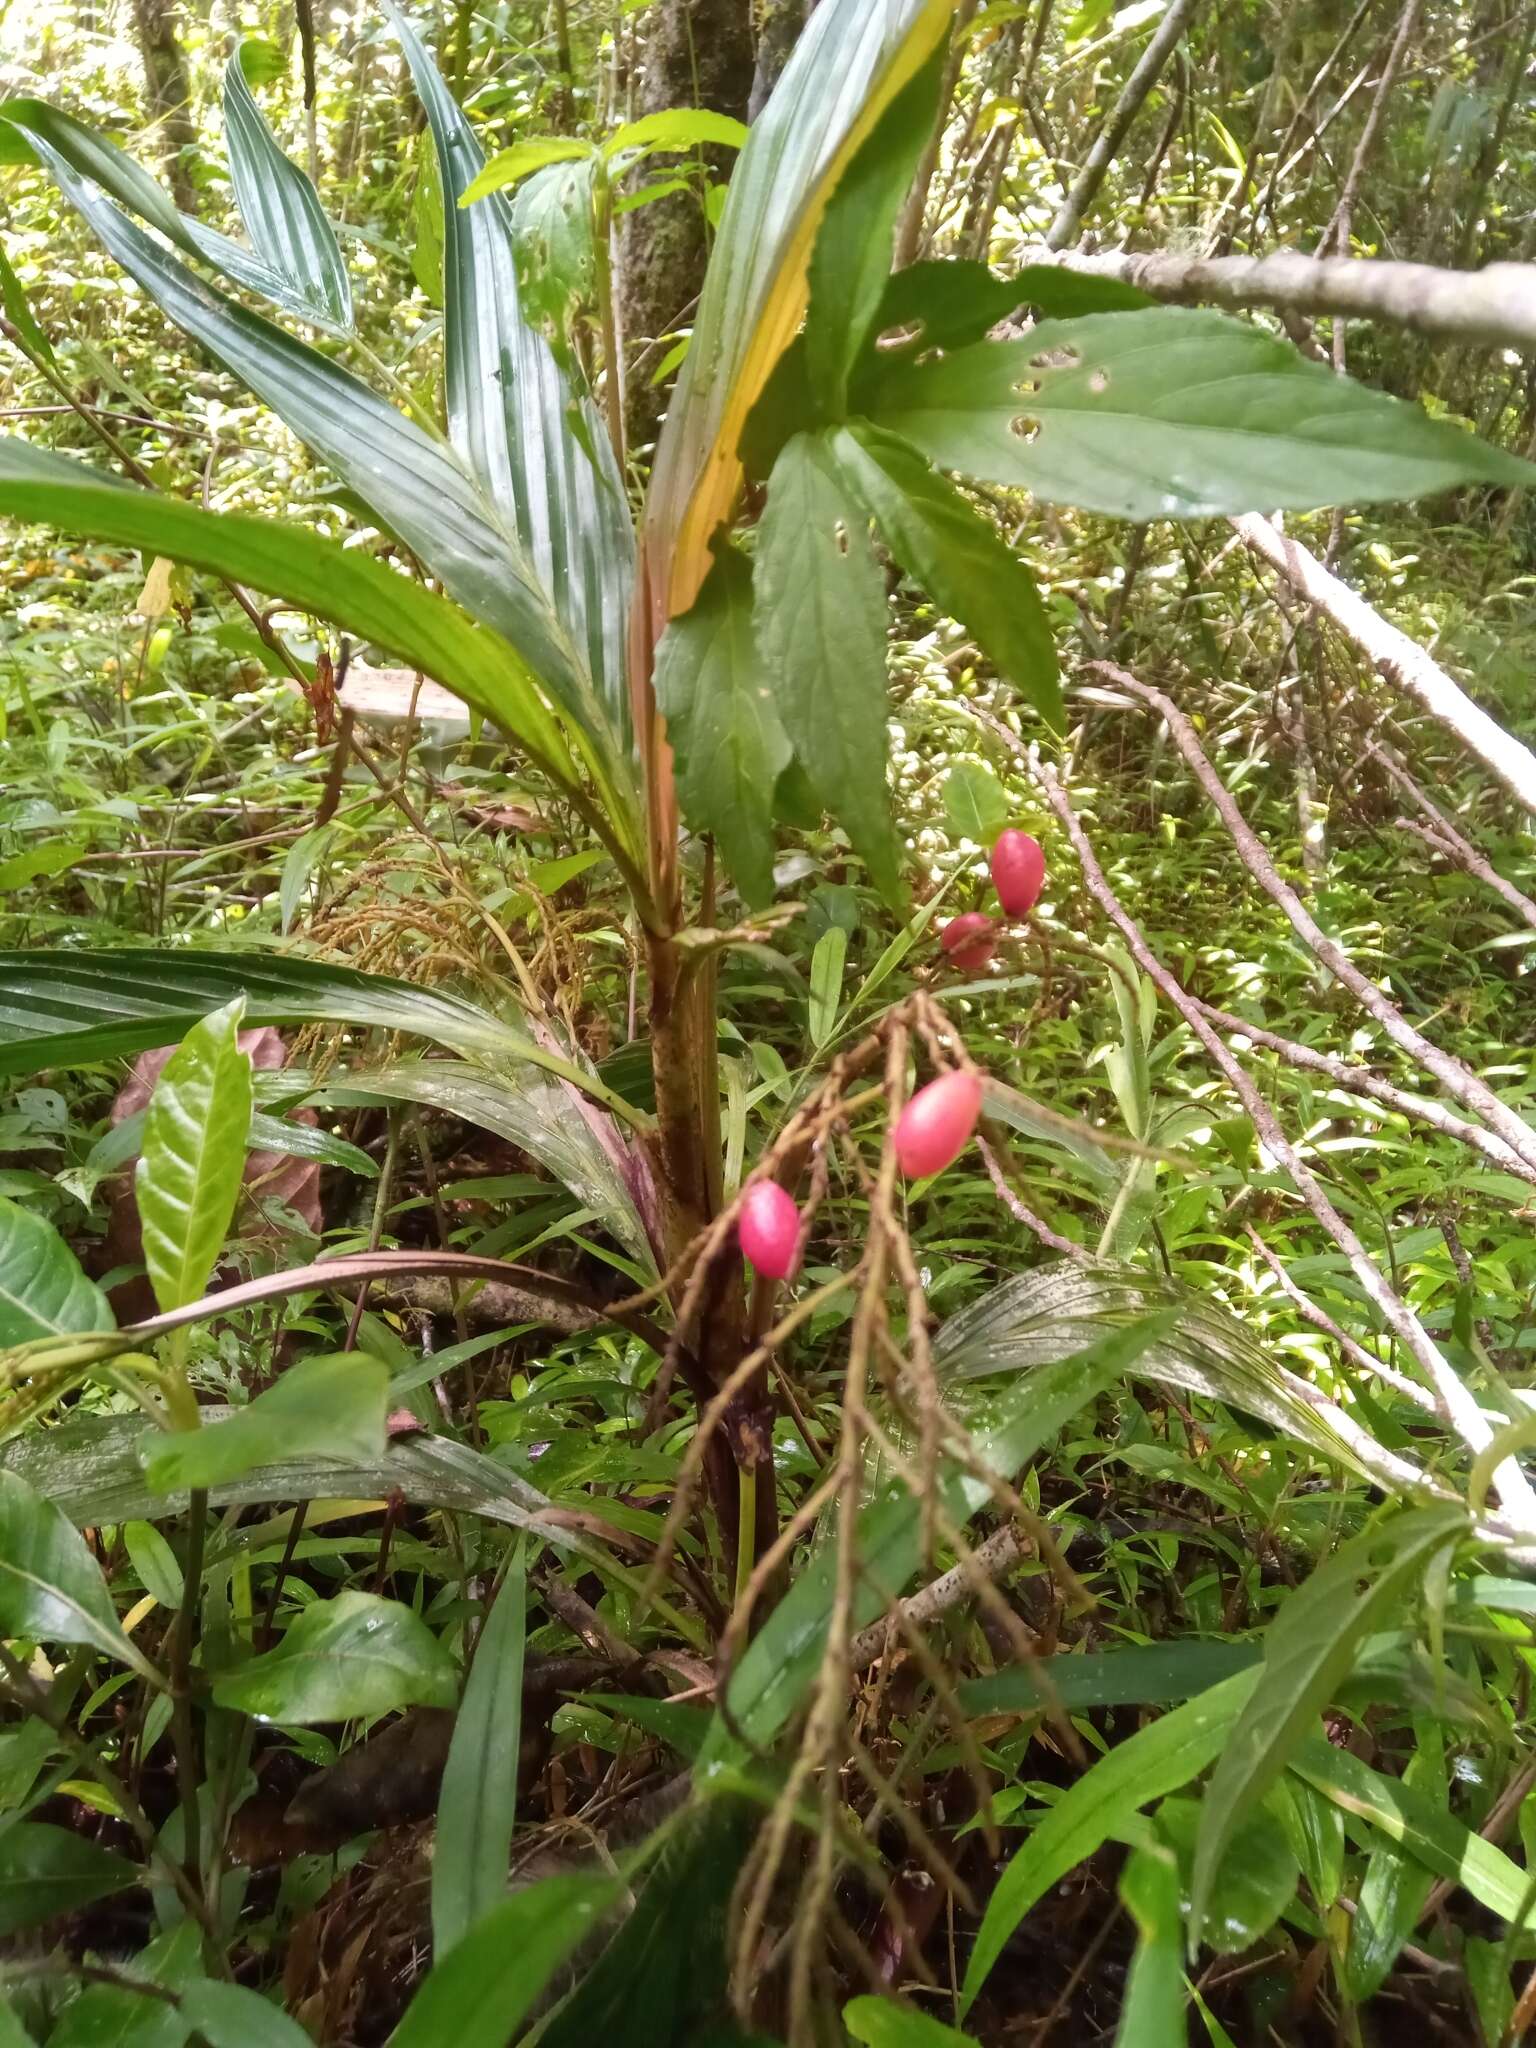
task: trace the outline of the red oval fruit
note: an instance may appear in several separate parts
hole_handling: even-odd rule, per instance
[[[742,1250],[760,1274],[776,1280],[788,1279],[796,1271],[800,1216],[794,1200],[776,1181],[764,1180],[753,1183],[745,1193],[739,1219],[739,1238]]]
[[[1032,835],[1017,829],[1008,829],[999,836],[991,857],[991,871],[999,903],[1010,918],[1023,919],[1032,911],[1042,891],[1045,877],[1045,860],[1042,846]]]
[[[972,1137],[981,1112],[983,1093],[980,1078],[969,1070],[953,1070],[926,1085],[914,1095],[902,1111],[895,1128],[894,1145],[900,1170],[909,1178],[921,1178],[940,1172],[954,1161]]]
[[[981,912],[969,912],[952,919],[943,929],[940,939],[941,945],[955,966],[965,969],[977,969],[986,965],[993,957],[996,940],[996,926],[992,918]]]

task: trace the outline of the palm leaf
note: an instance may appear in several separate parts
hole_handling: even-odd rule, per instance
[[[458,454],[522,545],[577,654],[579,683],[590,690],[588,721],[609,727],[613,749],[627,746],[626,626],[634,553],[633,527],[613,450],[587,393],[572,390],[546,341],[522,316],[508,200],[497,193],[466,207],[460,203],[485,161],[478,141],[419,38],[392,4],[389,10],[426,111],[438,159],[444,206],[444,340],[449,436]]]

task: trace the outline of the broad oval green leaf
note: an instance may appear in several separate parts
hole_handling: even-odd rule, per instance
[[[1402,1513],[1342,1545],[1287,1601],[1266,1633],[1264,1665],[1208,1788],[1194,1863],[1190,1912],[1190,1941],[1199,1940],[1221,1861],[1232,1832],[1277,1778],[1352,1664],[1362,1639],[1420,1582],[1432,1558],[1454,1544],[1469,1528],[1465,1509],[1449,1503]]]
[[[115,1320],[105,1296],[84,1273],[75,1254],[46,1220],[8,1198],[0,1197],[0,1349],[29,1342],[41,1337],[113,1329]]]
[[[0,1467],[0,1637],[28,1637],[47,1643],[85,1644],[153,1678],[152,1670],[122,1631],[100,1569],[79,1533],[53,1499],[45,1497],[13,1472]]]
[[[1301,1869],[1274,1791],[1265,1804],[1249,1812],[1234,1830],[1221,1861],[1205,1931],[1206,1943],[1219,1954],[1238,1954],[1252,1947],[1274,1924],[1294,1896]],[[1157,1832],[1179,1852],[1181,1872],[1189,1870],[1201,1821],[1202,1805],[1194,1799],[1174,1798],[1163,1801],[1156,1816]]]
[[[383,1714],[407,1705],[452,1706],[458,1693],[458,1673],[452,1658],[415,1611],[398,1602],[354,1591],[306,1606],[275,1648],[219,1675],[212,1692],[217,1705],[267,1721],[302,1726]]]
[[[151,1432],[141,1443],[141,1456],[148,1482],[155,1491],[205,1490],[236,1479],[254,1468],[280,1465],[287,1456],[331,1457],[359,1462],[383,1459],[389,1369],[376,1359],[355,1351],[305,1359],[289,1367],[271,1388],[223,1421],[180,1433]]]
[[[237,1042],[245,1001],[240,997],[195,1023],[161,1072],[146,1112],[141,1153],[135,1175],[135,1192],[148,1274],[162,1312],[184,1306],[203,1294],[228,1235],[240,1194],[252,1108],[251,1060]]]
[[[994,772],[979,762],[961,761],[951,768],[944,782],[944,807],[949,826],[957,837],[966,838],[988,849],[1009,821],[1008,797]]]
[[[1337,376],[1263,329],[1219,313],[1160,307],[1042,324],[1020,341],[977,344],[940,357],[893,365],[864,394],[873,421],[911,443],[939,467],[1000,484],[1019,486],[1048,501],[1140,521],[1406,498],[1474,480],[1528,486],[1536,477],[1532,466],[1408,404]]]
[[[439,1798],[431,1896],[434,1954],[441,1960],[504,1897],[516,1806],[527,1618],[525,1548],[519,1542],[479,1637],[453,1730]]]
[[[623,1895],[621,1882],[606,1877],[570,1876],[545,1879],[499,1904],[445,1957],[435,1964],[389,2041],[390,2048],[504,2048],[562,1962],[601,1925],[602,1919]]]
[[[139,1879],[139,1871],[132,1863],[71,1830],[42,1822],[15,1822],[0,1833],[0,1939],[133,1886]]]

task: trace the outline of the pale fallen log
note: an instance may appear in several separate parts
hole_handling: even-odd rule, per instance
[[[1410,696],[1486,766],[1525,809],[1536,815],[1536,755],[1478,706],[1423,648],[1390,622],[1318,561],[1307,548],[1259,515],[1245,513],[1231,522],[1249,550],[1277,570],[1363,653],[1386,680]]]
[[[1262,256],[1207,257],[1121,251],[1087,254],[1034,245],[1019,252],[1023,264],[1053,264],[1076,273],[1130,284],[1163,302],[1212,305],[1232,310],[1263,306],[1299,316],[1336,315],[1381,321],[1428,335],[1526,350],[1536,348],[1536,265],[1510,262],[1491,264],[1478,271],[1455,271],[1416,263],[1345,257],[1319,258],[1281,249]]]

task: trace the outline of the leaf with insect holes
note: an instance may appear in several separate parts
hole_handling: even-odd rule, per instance
[[[135,1173],[135,1193],[142,1227],[145,1263],[161,1311],[184,1306],[202,1295],[226,1240],[240,1194],[252,1108],[251,1060],[237,1043],[245,999],[241,996],[194,1024],[160,1074],[145,1116],[142,1153]]]
[[[115,1326],[112,1310],[101,1290],[85,1274],[72,1250],[44,1218],[8,1198],[0,1198],[0,1349],[48,1336],[110,1330]]]
[[[1338,376],[1265,330],[1219,313],[1160,307],[1042,323],[1023,340],[977,345],[881,368],[860,394],[873,421],[911,443],[941,469],[1024,489],[1049,502],[1141,521],[1413,497],[1471,479],[1525,486],[1536,480],[1534,467],[1419,409]]]
[[[864,858],[881,893],[893,902],[901,893],[899,854],[886,779],[887,742],[886,594],[863,512],[850,500],[820,435],[798,434],[786,444],[775,463],[761,526],[754,578],[754,619],[759,648],[776,685],[775,706],[814,793]]]
[[[876,319],[890,272],[894,228],[934,121],[943,51],[936,50],[890,102],[840,178],[827,206],[811,256],[804,345],[811,389],[827,419],[841,419],[846,415],[849,380]]]
[[[775,783],[790,759],[790,743],[775,708],[771,674],[760,653],[753,627],[752,573],[742,556],[725,546],[691,611],[670,623],[657,652],[655,691],[677,762],[678,789],[685,817],[696,832],[713,832],[727,867],[750,907],[762,907],[774,896],[772,808]]]

